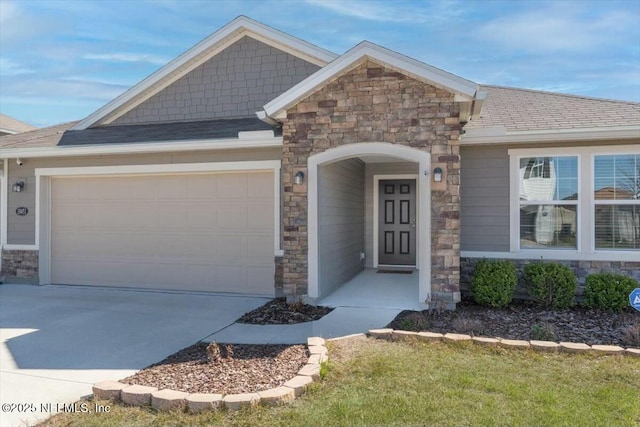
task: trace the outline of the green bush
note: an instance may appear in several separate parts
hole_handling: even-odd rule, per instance
[[[517,283],[517,279],[515,266],[511,262],[504,260],[487,260],[483,259],[476,264],[471,283],[471,290],[473,298],[478,304],[493,307],[505,307],[512,301]]]
[[[527,264],[524,269],[524,277],[529,295],[540,304],[546,307],[557,309],[567,308],[573,305],[577,282],[575,274],[570,268],[558,263],[541,263]]]
[[[629,295],[635,288],[638,284],[635,279],[620,274],[606,273],[589,274],[586,279],[583,305],[589,308],[601,309],[617,311],[623,309],[629,305]]]

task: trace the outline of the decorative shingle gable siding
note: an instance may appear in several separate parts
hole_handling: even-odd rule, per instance
[[[317,66],[251,38],[244,37],[134,109],[115,120],[112,124],[127,124],[209,119],[217,118],[255,117],[255,113],[266,103],[318,70]]]
[[[447,171],[447,190],[431,193],[432,226],[432,292],[439,296],[450,296],[459,290],[459,207],[460,162],[459,155],[459,109],[452,94],[371,62],[367,62],[337,78],[289,110],[283,125],[283,247],[285,252],[283,267],[283,290],[286,295],[296,297],[307,294],[308,267],[307,186],[293,186],[293,177],[298,170],[306,171],[308,157],[345,144],[365,142],[385,142],[405,145],[430,152],[434,163],[445,163]]]

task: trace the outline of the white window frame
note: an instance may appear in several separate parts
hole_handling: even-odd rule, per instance
[[[533,156],[521,155],[517,156],[518,172],[519,172],[521,159],[526,158],[559,157],[568,157],[577,158],[577,177],[578,181],[577,186],[577,200],[534,200],[524,201],[520,200],[520,187],[521,183],[518,175],[517,183],[518,199],[518,216],[517,249],[524,251],[564,251],[562,252],[571,251],[576,252],[580,250],[581,245],[580,228],[582,224],[582,218],[580,206],[582,201],[581,198],[582,193],[581,190],[581,156],[578,154],[555,154],[553,155],[537,155]],[[576,248],[550,246],[550,249],[542,248],[538,249],[534,248],[523,248],[520,246],[521,242],[520,233],[520,208],[524,205],[529,205],[538,206],[547,205],[570,206],[576,206],[576,220],[577,224],[576,237]]]
[[[596,155],[640,154],[640,144],[612,146],[531,148],[513,149],[508,150],[510,169],[510,253],[500,253],[501,258],[522,259],[588,260],[615,261],[637,261],[640,257],[639,251],[618,249],[614,250],[595,250],[595,224],[594,211],[595,207],[594,192],[594,165]],[[554,157],[557,156],[578,156],[578,199],[577,218],[579,231],[577,233],[577,249],[520,249],[520,196],[519,167],[520,159],[524,157]]]
[[[637,254],[637,258],[640,259],[640,251],[636,250],[626,249],[600,250],[596,248],[595,227],[595,205],[637,205],[640,209],[640,200],[628,200],[620,199],[622,200],[610,199],[596,201],[594,196],[595,190],[595,160],[597,156],[626,155],[640,155],[640,152],[633,152],[633,150],[629,150],[629,152],[620,152],[612,153],[608,151],[602,151],[591,153],[591,164],[592,170],[591,185],[592,183],[591,192],[592,197],[591,212],[593,219],[593,225],[591,228],[592,235],[591,246],[591,251],[595,253],[605,252],[624,253],[631,252]]]

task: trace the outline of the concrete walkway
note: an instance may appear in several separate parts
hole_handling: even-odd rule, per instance
[[[237,318],[267,302],[269,298],[208,294],[68,286],[39,286],[0,284],[0,404],[22,404],[0,413],[0,427],[32,425],[56,412],[56,404],[70,404],[91,393],[91,384],[108,379],[119,380],[183,348],[202,340],[232,343],[305,343],[308,336],[337,337],[384,326],[402,310],[385,308],[339,307],[318,321],[292,325],[244,325],[234,323]]]
[[[330,313],[317,321],[288,325],[256,325],[233,323],[226,328],[207,337],[204,341],[209,342],[245,344],[295,344],[306,343],[307,337],[316,336],[331,338],[366,332],[370,329],[383,327],[396,317],[401,310],[395,309],[344,307],[337,307]]]

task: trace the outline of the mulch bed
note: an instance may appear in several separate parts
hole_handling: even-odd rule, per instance
[[[179,351],[160,362],[120,381],[132,385],[136,384],[193,393],[209,393],[232,394],[262,391],[280,386],[295,376],[308,360],[308,352],[305,345],[245,345],[235,344],[231,345],[219,344],[222,356],[210,363],[207,351],[208,343],[198,343]]]
[[[240,317],[236,322],[239,323],[264,325],[271,324],[293,324],[307,322],[317,320],[331,312],[334,308],[326,307],[318,307],[301,303],[289,304],[285,298],[276,298],[262,306]]]
[[[637,347],[638,343],[629,343],[623,335],[623,330],[636,322],[640,322],[640,313],[630,308],[619,313],[585,309],[577,307],[565,310],[546,310],[529,301],[514,301],[509,308],[497,309],[480,306],[469,300],[463,300],[454,311],[402,311],[387,327],[397,329],[438,332],[442,333],[455,332],[479,336],[526,340],[543,338],[554,341],[580,342],[588,344],[606,344]],[[532,335],[533,330],[539,333],[547,331],[546,336]]]

